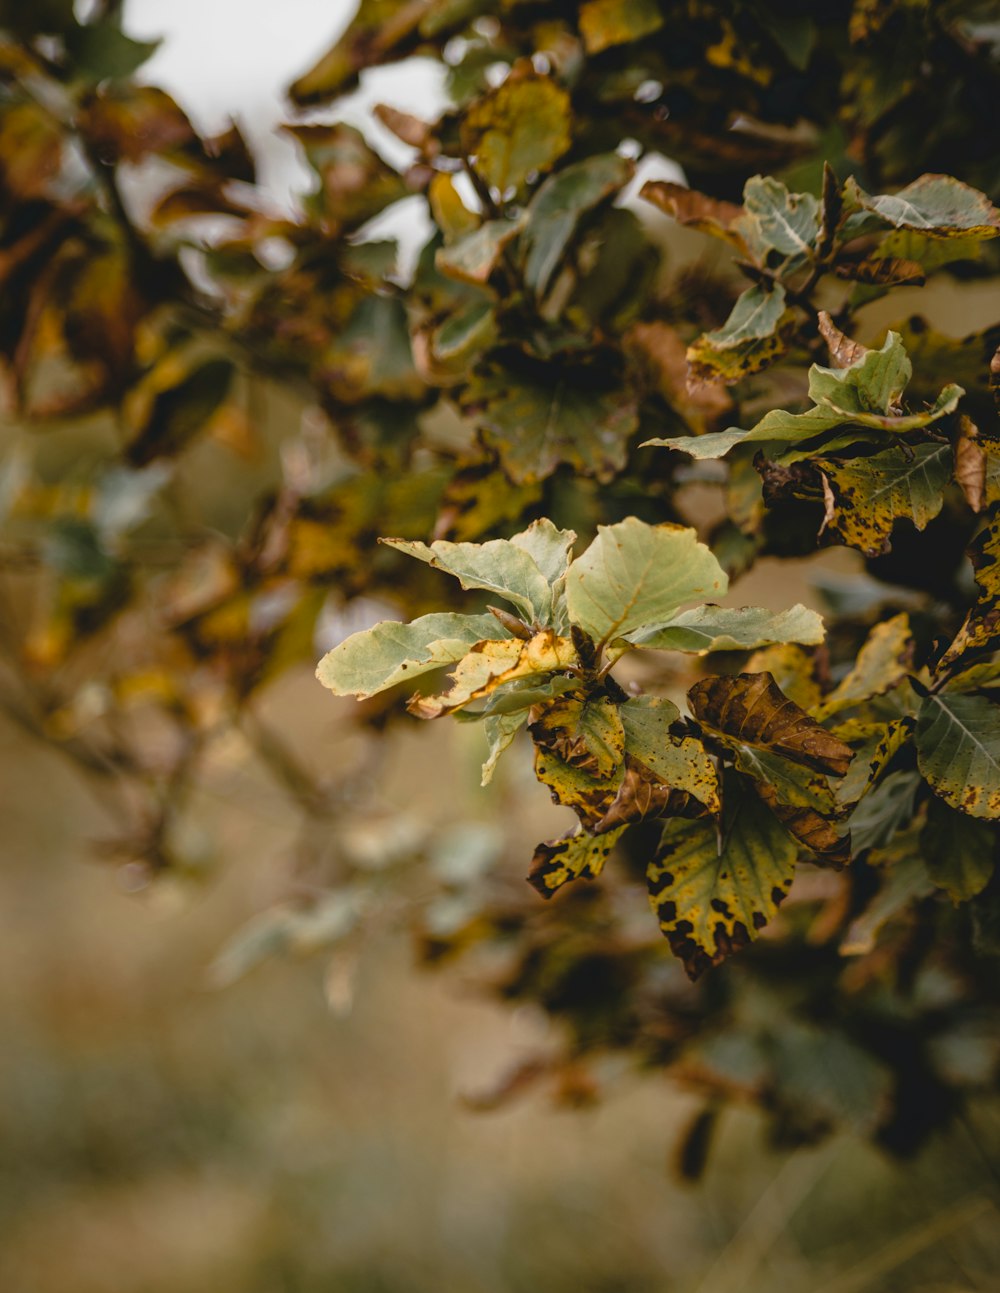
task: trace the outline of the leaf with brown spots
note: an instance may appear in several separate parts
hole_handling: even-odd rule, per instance
[[[952,668],[967,653],[995,647],[1000,641],[1000,517],[994,516],[988,525],[975,539],[968,550],[979,592],[978,600],[968,613],[961,629],[938,663],[937,670],[941,674]]]
[[[904,716],[886,723],[878,722],[866,725],[864,730],[850,737],[857,745],[851,767],[843,779],[838,782],[835,794],[838,806],[844,808],[858,803],[876,784],[897,753],[912,738],[914,719],[910,716]]]
[[[554,802],[573,809],[587,831],[593,832],[605,816],[615,799],[624,774],[624,766],[618,765],[607,777],[596,776],[566,763],[551,751],[537,748],[535,759],[535,773],[538,780],[549,787]]]
[[[770,752],[745,745],[735,746],[735,765],[739,771],[753,778],[753,789],[792,835],[813,852],[823,863],[841,866],[850,859],[850,838],[838,829],[837,822],[844,814],[826,777]]]
[[[732,384],[767,367],[787,350],[786,336],[790,315],[785,306],[785,292],[780,283],[769,289],[756,285],[744,291],[735,303],[728,319],[722,327],[703,335],[688,348],[687,356],[691,382]]]
[[[870,556],[877,556],[889,550],[892,531],[897,520],[905,516],[921,531],[940,512],[943,505],[943,492],[952,476],[952,452],[949,444],[930,442],[908,448],[894,447],[877,454],[845,460],[817,460],[829,484],[832,505],[827,528],[844,543]]]
[[[916,739],[918,768],[937,794],[952,807],[973,817],[1000,819],[1000,707],[982,696],[951,693],[945,690],[926,696],[917,718]]]
[[[842,260],[836,264],[835,273],[838,278],[868,285],[883,286],[908,285],[921,285],[927,280],[923,267],[916,261],[898,258],[872,256],[858,261]]]
[[[768,673],[731,675],[704,678],[691,688],[688,695],[694,717],[703,725],[725,737],[774,752],[822,773],[841,777],[848,771],[853,754],[849,746],[828,731],[785,696]]]
[[[669,727],[679,716],[677,709],[670,701],[647,696],[640,696],[626,701],[618,708],[624,730],[625,750],[632,759],[640,762],[667,786],[690,794],[714,814],[721,809],[719,778],[714,761],[697,738],[672,734]]]
[[[517,638],[478,642],[456,666],[450,677],[451,686],[442,694],[427,697],[415,696],[407,703],[410,712],[423,719],[434,719],[462,708],[475,700],[488,695],[505,684],[524,678],[541,678],[549,674],[575,667],[578,661],[575,647],[569,638],[558,637],[552,630],[542,630],[527,641]]]
[[[752,673],[770,672],[781,691],[791,700],[807,711],[820,702],[822,694],[817,668],[816,654],[796,644],[777,644],[755,651],[746,663],[746,671]]]
[[[868,348],[846,336],[835,324],[827,311],[819,311],[818,316],[819,332],[827,344],[833,368],[845,369],[863,359],[868,352]]]
[[[624,759],[625,734],[617,707],[608,696],[586,699],[567,695],[545,707],[530,729],[533,740],[540,748],[552,751],[565,763],[597,777],[607,777]]]
[[[670,821],[664,830],[660,848],[646,871],[651,904],[674,953],[681,958],[690,977],[694,978],[748,944],[772,918],[791,887],[798,851],[796,842],[734,772],[726,777],[721,847],[714,821]]]
[[[567,882],[578,879],[593,879],[600,875],[606,861],[625,828],[621,827],[600,836],[591,835],[579,828],[574,833],[553,841],[544,842],[538,845],[533,856],[527,880],[544,898],[549,898]]]

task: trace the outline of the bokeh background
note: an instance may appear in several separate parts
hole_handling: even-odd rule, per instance
[[[0,1290],[19,1293],[656,1293],[860,1293],[865,1290],[947,1293],[1000,1287],[1000,1120],[981,1107],[913,1162],[900,1165],[848,1136],[790,1155],[769,1147],[757,1114],[728,1111],[701,1181],[681,1184],[675,1147],[697,1106],[664,1079],[607,1068],[571,1108],[541,1088],[492,1110],[490,1096],[508,1073],[552,1043],[544,1019],[530,1010],[504,1010],[455,975],[419,971],[398,901],[389,896],[361,940],[346,940],[333,955],[268,956],[243,975],[231,936],[277,904],[304,880],[295,870],[298,818],[293,801],[238,743],[214,751],[197,788],[194,819],[205,833],[205,871],[134,892],[130,869],[105,864],[110,816],[61,758],[11,726],[0,727]],[[275,204],[291,204],[307,180],[291,143],[273,132],[284,111],[280,92],[347,23],[349,0],[128,0],[130,34],[165,39],[142,76],[169,89],[203,129],[218,130],[235,114],[253,142]],[[439,867],[469,851],[517,874],[535,841],[563,826],[516,757],[489,793],[480,790],[467,730],[400,731],[371,813],[343,821],[347,849],[377,872],[386,857],[432,837]],[[262,708],[319,776],[364,767],[364,738],[348,724],[347,705],[325,697],[305,670],[269,688]],[[339,112],[391,149],[365,112],[377,100],[430,115],[444,99],[431,66],[371,74]],[[779,587],[764,565],[741,599],[779,606],[799,598],[816,605],[813,566],[783,572]],[[936,304],[939,326],[961,336],[990,310],[969,288]],[[392,890],[417,901],[429,883],[416,862]],[[411,212],[396,213],[397,231],[419,243]],[[850,558],[841,552],[836,574],[851,577]]]

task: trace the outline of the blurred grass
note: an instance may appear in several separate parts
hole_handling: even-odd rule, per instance
[[[353,1010],[339,1018],[327,1008],[321,963],[269,962],[223,993],[205,989],[205,969],[232,928],[279,896],[287,879],[293,812],[252,766],[232,760],[201,806],[234,861],[189,898],[168,889],[138,898],[122,891],[112,870],[85,861],[109,825],[57,756],[4,727],[0,731],[0,820],[4,821],[0,913],[0,1287],[6,1293],[362,1293],[718,1293],[993,1290],[1000,1281],[995,1169],[1000,1128],[992,1111],[978,1110],[974,1144],[962,1129],[903,1168],[846,1139],[786,1158],[767,1150],[753,1114],[729,1113],[703,1183],[683,1188],[671,1174],[672,1145],[696,1106],[661,1080],[624,1077],[595,1109],[566,1111],[534,1095],[493,1114],[471,1114],[455,1095],[483,1089],[544,1039],[544,1025],[528,1011],[510,1013],[470,996],[454,978],[415,973],[406,939],[389,925],[363,948]],[[416,768],[426,784],[447,788],[435,811],[454,813],[468,798],[450,736],[418,732],[419,747],[400,737],[387,789]],[[317,714],[310,679],[301,675],[272,698],[316,760],[350,759],[353,748],[327,712]],[[540,823],[532,819],[515,827],[533,837]]]

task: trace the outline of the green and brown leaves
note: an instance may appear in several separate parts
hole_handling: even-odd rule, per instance
[[[935,791],[950,806],[973,817],[1000,819],[1000,707],[982,696],[959,694],[945,690],[926,696],[917,719],[916,738],[917,758],[919,769]]]

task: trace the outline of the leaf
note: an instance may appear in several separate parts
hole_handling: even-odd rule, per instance
[[[875,723],[855,752],[850,769],[837,786],[836,795],[838,805],[845,807],[858,803],[874,786],[900,749],[911,739],[914,725],[913,718],[906,716],[885,723]]]
[[[914,902],[930,895],[932,887],[923,859],[915,852],[909,852],[879,869],[885,873],[879,891],[861,914],[853,920],[839,947],[841,956],[864,956],[876,949],[878,934],[888,922],[912,906]]]
[[[511,189],[521,189],[530,174],[547,171],[571,147],[571,114],[569,94],[551,78],[533,71],[529,61],[515,66],[500,86],[472,104],[463,117],[460,128],[462,146],[480,176],[502,195]]]
[[[923,701],[917,718],[916,739],[918,768],[937,794],[952,807],[973,817],[1000,818],[1000,708],[982,696],[943,692],[929,694]]]
[[[559,637],[546,628],[527,641],[517,638],[477,642],[458,663],[450,676],[450,688],[436,696],[415,696],[407,703],[409,711],[422,719],[429,720],[451,713],[517,679],[540,676],[574,667],[577,663],[576,649],[570,639]]]
[[[424,385],[414,365],[405,307],[399,298],[373,293],[361,299],[346,325],[326,349],[323,358],[323,375],[334,397],[344,403],[357,404],[376,395],[392,400],[419,399],[424,391]]]
[[[769,750],[820,772],[842,777],[849,768],[853,753],[849,746],[824,728],[785,696],[768,673],[744,674],[708,677],[695,684],[687,694],[693,715],[699,722],[726,737]]]
[[[638,195],[682,224],[723,239],[733,245],[743,254],[748,254],[748,249],[738,229],[738,221],[745,215],[743,206],[714,199],[680,184],[664,181],[647,181]]]
[[[528,721],[528,709],[524,708],[512,713],[489,714],[484,721],[484,728],[489,748],[488,757],[482,768],[481,786],[485,787],[491,782],[498,760],[513,741],[521,727]]]
[[[589,829],[599,835],[642,820],[673,817],[696,818],[706,815],[706,808],[690,794],[664,783],[643,763],[628,757],[615,796],[601,819]]]
[[[776,251],[785,258],[809,257],[813,251],[820,229],[820,203],[814,195],[790,193],[786,186],[776,179],[758,175],[748,180],[744,188],[745,213],[736,226],[759,263],[764,264],[769,252]]]
[[[592,879],[599,877],[607,858],[626,827],[620,827],[615,830],[599,836],[591,835],[579,828],[568,836],[538,845],[533,856],[527,881],[545,898],[549,898],[567,882],[581,878]]]
[[[922,265],[913,260],[878,256],[873,256],[857,261],[839,261],[835,267],[835,274],[840,278],[868,285],[883,286],[906,285],[921,285],[925,282],[926,276]]]
[[[937,668],[939,674],[953,668],[957,660],[969,652],[993,647],[1000,637],[1000,517],[994,516],[967,549],[980,597],[968,613],[961,629],[938,663]]]
[[[978,430],[971,420],[963,414],[959,419],[959,432],[954,442],[954,477],[972,511],[977,513],[981,511],[986,493],[987,477],[987,454],[978,441]]]
[[[226,401],[234,376],[234,365],[227,359],[209,359],[183,376],[176,384],[155,394],[137,433],[129,444],[126,451],[129,462],[137,467],[147,464],[158,458],[176,455],[206,427],[213,415]]]
[[[668,786],[691,795],[713,813],[718,814],[721,808],[719,778],[715,763],[700,741],[692,737],[677,737],[670,732],[670,725],[679,717],[677,709],[670,701],[646,696],[629,699],[622,703],[618,711],[623,725],[625,751]]]
[[[639,425],[633,396],[619,385],[610,385],[602,374],[572,370],[550,371],[543,376],[529,376],[501,362],[492,362],[475,374],[463,394],[463,411],[475,420],[483,442],[497,453],[508,476],[519,486],[547,478],[562,464],[568,464],[581,473],[606,483],[625,467],[628,439]]]
[[[705,382],[720,381],[730,384],[769,365],[786,347],[781,333],[785,320],[785,292],[781,284],[775,284],[771,291],[756,285],[740,294],[723,328],[705,334],[689,347],[687,355],[692,380]]]
[[[955,904],[970,900],[984,889],[992,877],[995,868],[996,834],[992,827],[947,807],[940,799],[932,798],[927,805],[927,819],[920,836],[921,851],[931,880],[937,887],[945,889]]]
[[[826,526],[845,543],[872,557],[888,551],[894,523],[901,517],[909,518],[918,530],[923,530],[943,507],[943,491],[952,477],[952,448],[946,443],[924,443],[908,449],[894,447],[875,455],[837,462],[819,460],[830,485],[834,506]]]
[[[915,809],[915,798],[921,784],[918,773],[911,770],[900,770],[889,775],[859,801],[848,820],[853,851],[856,857],[870,848],[885,848],[897,833],[903,830],[912,820]]]
[[[550,750],[569,766],[580,769],[596,777],[607,777],[623,762],[625,735],[618,709],[608,696],[584,699],[572,696],[565,696],[546,706],[530,729],[533,740],[542,749]]]
[[[823,703],[816,717],[825,717],[858,702],[885,693],[906,677],[912,664],[914,646],[908,614],[902,613],[875,626],[860,650],[855,664]]]
[[[893,227],[928,232],[943,238],[974,236],[981,238],[993,238],[1000,234],[1000,213],[982,193],[949,176],[925,174],[893,195],[870,196],[862,191],[853,180],[848,182],[851,197],[864,209],[874,212]]]
[[[772,753],[740,745],[735,752],[735,765],[738,770],[752,777],[754,790],[791,835],[816,855],[819,862],[840,867],[850,861],[851,839],[838,828],[837,821],[842,813],[826,778]]]
[[[564,168],[546,180],[540,187],[528,207],[526,227],[520,243],[525,285],[539,298],[544,296],[559,267],[582,218],[613,196],[628,182],[633,169],[632,164],[612,153],[593,156]]]
[[[834,369],[848,368],[864,359],[868,353],[868,348],[846,336],[833,322],[828,312],[821,310],[818,314],[819,333],[827,343]]]
[[[634,646],[649,649],[682,651],[703,654],[713,651],[750,650],[776,643],[794,643],[815,646],[824,640],[823,620],[817,613],[799,604],[787,610],[776,612],[754,607],[728,608],[712,605],[701,606],[679,613],[664,628],[633,632],[629,639]]]
[[[307,197],[306,205],[324,225],[335,231],[357,228],[394,202],[407,196],[410,191],[404,179],[371,148],[360,131],[345,122],[331,124],[300,124],[283,126],[282,131],[293,138],[301,146],[307,164],[319,179],[319,190]]]
[[[798,846],[761,802],[745,788],[734,773],[726,779],[721,850],[714,822],[669,821],[657,854],[646,870],[651,904],[674,953],[681,958],[690,977],[695,978],[751,942],[774,915],[792,885]]]
[[[555,585],[563,576],[568,568],[573,545],[577,538],[575,531],[559,529],[548,518],[541,518],[531,523],[525,530],[511,537],[510,542],[530,556],[550,585]]]
[[[699,435],[731,413],[733,402],[728,392],[721,387],[702,384],[689,387],[685,344],[679,330],[660,320],[633,323],[625,338],[625,346],[640,368],[646,380]]]
[[[817,676],[817,661],[815,655],[794,644],[780,644],[755,651],[746,664],[746,671],[753,673],[770,672],[782,693],[802,708],[809,710],[821,700],[821,690]]]
[[[67,51],[76,71],[95,84],[110,79],[122,79],[130,77],[154,54],[161,42],[157,40],[147,42],[134,40],[125,34],[116,18],[110,16],[99,21],[72,27],[64,36]]]
[[[587,54],[595,54],[611,47],[631,43],[659,29],[663,23],[663,16],[655,0],[588,0],[580,6],[578,22]]]
[[[517,608],[529,624],[548,625],[551,616],[552,595],[549,583],[527,551],[510,540],[498,539],[479,544],[466,542],[460,543],[438,540],[428,546],[424,542],[399,539],[382,539],[383,544],[456,577],[464,589],[483,589],[498,594]]]
[[[523,225],[523,220],[496,219],[485,223],[478,228],[437,251],[435,257],[436,268],[446,276],[474,286],[485,286],[502,261],[505,250],[517,236]]]
[[[667,624],[683,604],[727,591],[728,579],[708,547],[697,540],[696,530],[670,525],[652,526],[632,517],[611,526],[599,526],[597,539],[571,565],[566,575],[567,603],[570,619],[600,644],[643,627]]]
[[[438,613],[423,616],[408,624],[386,621],[350,636],[323,657],[316,670],[319,681],[337,695],[371,696],[435,668],[458,661],[478,642],[497,633],[497,625],[492,616]]]
[[[311,69],[293,83],[288,92],[292,100],[298,107],[327,102],[352,85],[362,69],[379,65],[391,56],[403,57],[414,42],[418,27],[429,6],[425,0],[362,0],[355,15],[336,42]]]
[[[554,802],[573,809],[587,831],[593,832],[605,816],[615,799],[624,775],[624,765],[618,765],[607,777],[595,776],[582,769],[567,764],[551,751],[537,748],[535,759],[535,773],[538,780],[549,787]]]

